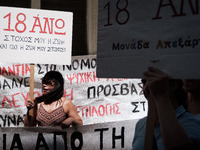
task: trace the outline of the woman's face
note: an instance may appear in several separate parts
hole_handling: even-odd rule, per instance
[[[50,83],[43,83],[42,86],[42,94],[46,95],[47,94],[51,92],[54,88],[55,87],[55,83],[52,81],[48,82]]]

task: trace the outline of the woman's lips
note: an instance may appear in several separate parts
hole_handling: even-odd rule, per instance
[[[44,94],[49,93],[50,90],[48,89],[43,89],[42,93]]]

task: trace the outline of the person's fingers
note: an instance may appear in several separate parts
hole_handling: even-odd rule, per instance
[[[143,73],[146,78],[146,79],[150,80],[148,79],[152,80],[156,79],[156,80],[160,79],[169,78],[169,76],[163,72],[158,69],[151,67],[149,67],[149,70],[144,72],[145,73]]]
[[[151,78],[160,77],[160,74],[154,73],[156,72],[147,71],[143,73],[146,78],[150,78],[153,77]]]
[[[27,105],[32,105],[34,104],[30,101],[27,101]]]
[[[34,105],[33,102],[28,100],[26,106],[26,107],[30,109],[31,107],[32,109]]]
[[[165,72],[163,72],[159,69],[151,66],[147,68],[149,69],[148,70],[152,72],[158,73],[159,74],[163,74]]]

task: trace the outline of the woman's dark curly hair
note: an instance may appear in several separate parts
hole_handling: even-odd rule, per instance
[[[55,101],[60,99],[63,95],[64,91],[64,79],[61,73],[57,71],[50,71],[45,74],[45,75],[42,79],[42,84],[52,85],[52,81],[55,85],[54,89],[49,93],[45,95],[44,94],[41,96],[36,98],[36,103],[39,103],[44,102],[45,104],[49,104]]]

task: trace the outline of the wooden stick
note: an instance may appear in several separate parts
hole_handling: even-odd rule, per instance
[[[33,103],[34,101],[34,71],[35,65],[34,64],[30,64],[30,85],[29,98]],[[33,116],[33,112],[34,113],[32,108],[29,112],[29,115],[32,116]]]
[[[145,137],[144,150],[153,150],[154,138],[154,130],[156,122],[156,116],[157,118],[156,109],[155,102],[153,100],[149,100],[151,101],[148,101],[148,114],[146,124],[146,132]]]

